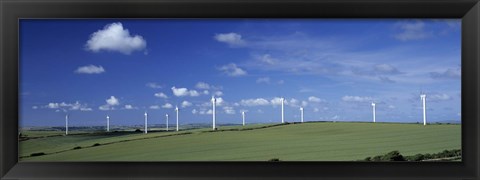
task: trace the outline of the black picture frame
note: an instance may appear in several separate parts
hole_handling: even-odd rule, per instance
[[[158,179],[337,179],[433,179],[440,180],[455,179],[472,180],[480,178],[480,133],[479,113],[480,91],[479,87],[480,59],[480,5],[478,0],[303,0],[296,1],[290,0],[148,0],[137,1],[133,0],[36,0],[0,0],[0,40],[1,44],[0,77],[0,179],[133,179],[153,178]],[[403,163],[373,162],[80,162],[76,163],[54,162],[18,162],[18,80],[18,53],[18,30],[19,18],[462,18],[462,75],[461,84],[462,144],[462,163],[441,162]]]

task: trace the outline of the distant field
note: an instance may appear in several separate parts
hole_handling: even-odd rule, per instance
[[[95,133],[39,138],[19,142],[20,161],[266,161],[273,158],[277,158],[283,161],[344,161],[359,160],[369,156],[380,155],[397,149],[404,155],[413,155],[419,153],[434,153],[449,149],[461,149],[461,125],[433,124],[425,126],[418,124],[381,123],[327,122],[313,122],[311,123],[276,125],[266,125],[234,126],[222,127],[216,132],[212,132],[208,129],[199,129],[176,132],[154,132],[146,134],[130,132],[106,133]],[[39,137],[41,133],[56,134],[51,132],[28,132],[21,132]],[[30,157],[31,153],[45,152],[46,155]],[[96,142],[100,145],[92,147]],[[77,145],[81,149],[74,149]]]

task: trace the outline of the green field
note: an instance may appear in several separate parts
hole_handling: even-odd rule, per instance
[[[188,130],[176,132],[172,131],[168,132],[160,131],[146,134],[131,132],[103,133],[81,133],[76,135],[41,137],[42,132],[22,132],[40,137],[19,142],[20,161],[266,161],[273,158],[277,158],[283,161],[343,161],[360,160],[366,157],[383,154],[397,149],[404,155],[413,155],[419,153],[434,153],[452,149],[461,149],[461,124],[430,124],[426,126],[418,124],[380,123],[328,122],[313,122],[278,125],[257,125],[220,127],[219,131],[213,132],[208,129],[202,129]],[[31,153],[45,152],[45,155],[30,157]],[[93,146],[96,142],[100,146]],[[72,149],[77,146],[82,148]],[[45,133],[56,134],[47,131]]]

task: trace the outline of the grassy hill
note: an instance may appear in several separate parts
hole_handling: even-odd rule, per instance
[[[425,126],[418,124],[381,123],[329,122],[314,122],[310,123],[277,125],[257,125],[220,127],[219,131],[212,132],[208,129],[199,129],[176,132],[172,131],[168,132],[160,131],[146,134],[131,132],[103,133],[82,133],[75,135],[46,137],[26,140],[19,143],[21,161],[264,161],[275,158],[285,161],[342,161],[359,160],[369,156],[373,156],[396,150],[400,151],[404,155],[413,155],[419,153],[434,153],[449,149],[461,149],[461,125],[433,124]],[[46,155],[30,157],[31,153],[45,152]],[[21,132],[27,134],[30,132]]]

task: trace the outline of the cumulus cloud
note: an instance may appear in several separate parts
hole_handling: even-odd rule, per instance
[[[458,69],[452,69],[450,68],[442,72],[430,72],[430,74],[431,78],[438,79],[456,79],[461,77],[461,71],[458,67]]]
[[[208,83],[202,82],[198,82],[195,87],[198,89],[210,89],[210,85]]]
[[[128,104],[124,106],[124,109],[131,110],[131,109],[135,109],[137,108],[129,104]]]
[[[321,103],[319,102],[323,102],[325,101],[320,98],[314,96],[310,96],[308,99],[308,101],[312,102]]]
[[[191,112],[193,113],[191,114],[197,114],[199,112],[195,109],[194,108]]]
[[[174,86],[171,88],[174,95],[178,97],[186,96],[190,96],[195,97],[193,96],[198,96],[201,94],[199,93],[195,90],[189,90],[186,88],[177,88]]]
[[[424,39],[429,37],[432,36],[432,33],[425,30],[425,25],[423,21],[417,20],[416,21],[410,22],[403,22],[397,23],[395,26],[401,31],[393,36],[395,37],[395,38],[401,41],[405,41],[414,40]]]
[[[247,73],[246,71],[240,68],[234,63],[230,63],[230,64],[225,65],[218,68],[218,70],[222,71],[225,74],[229,76],[235,77],[240,76],[246,75]]]
[[[183,101],[181,104],[181,105],[183,108],[187,107],[192,106],[192,103],[188,101]]]
[[[427,93],[427,101],[434,101],[432,102],[442,101],[451,100],[452,98],[452,97],[446,94],[442,93],[435,93],[428,95]]]
[[[70,110],[73,111],[92,111],[92,108],[88,107],[88,105],[86,104],[82,104],[78,101],[74,102],[76,103],[69,103],[63,102],[59,103],[55,102],[48,103],[47,105],[40,107],[42,108],[55,109],[59,111],[61,110],[64,111]],[[37,109],[39,108],[38,106],[34,106],[33,109]]]
[[[342,99],[343,101],[348,102],[369,102],[373,100],[373,98],[369,97],[354,96],[350,96],[346,95],[348,96],[343,96]]]
[[[165,98],[165,99],[169,97],[165,94],[161,92],[157,92],[159,93],[155,93],[154,96],[157,97],[161,98]]]
[[[89,66],[84,66],[78,67],[75,71],[75,73],[82,74],[100,74],[105,72],[105,70],[102,66],[88,65]]]
[[[272,58],[270,54],[265,54],[263,55],[254,57],[261,62],[269,65],[273,65],[276,64],[276,63],[278,60],[274,58]]]
[[[141,36],[137,35],[130,35],[129,29],[124,29],[122,23],[113,23],[105,26],[104,29],[99,30],[90,35],[90,38],[85,45],[87,50],[95,52],[98,52],[102,50],[119,52],[125,54],[130,54],[134,51],[142,50],[146,48],[146,43],[145,39]]]
[[[229,45],[231,47],[236,47],[240,46],[245,45],[245,41],[243,40],[241,35],[236,33],[235,33],[231,32],[233,33],[216,34],[213,38],[219,42],[225,43]]]
[[[275,106],[276,105],[281,105],[282,101],[283,100],[279,97],[276,97],[271,100],[270,101],[271,104]],[[284,104],[288,104],[286,100],[284,103]]]
[[[262,78],[258,78],[256,81],[256,83],[260,84],[261,83],[269,84],[270,82],[270,78],[268,77],[260,77]]]
[[[224,106],[226,107],[223,107],[224,112],[227,114],[235,114],[235,112],[234,108],[229,106]]]
[[[111,106],[115,106],[120,104],[119,100],[114,96],[111,96],[110,98],[106,100],[107,104]]]
[[[169,103],[165,103],[167,104],[162,105],[162,108],[168,109],[173,108],[173,105]]]
[[[155,89],[159,89],[163,87],[162,86],[158,84],[153,82],[150,82],[146,84],[147,87]]]
[[[153,105],[148,108],[152,109],[160,109],[160,106],[158,105]]]
[[[240,105],[245,106],[262,106],[269,105],[269,101],[263,98],[257,98],[255,99],[247,99],[243,100],[243,98],[239,103]]]
[[[222,96],[223,94],[223,92],[221,91],[217,91],[213,94],[216,96]]]
[[[59,108],[59,104],[57,103],[50,103],[46,106],[51,109],[55,109]]]
[[[114,96],[109,96],[111,97],[105,100],[107,104],[100,106],[99,109],[102,110],[106,111],[107,110],[112,110],[116,109],[113,107],[116,106],[120,105],[120,101]]]

